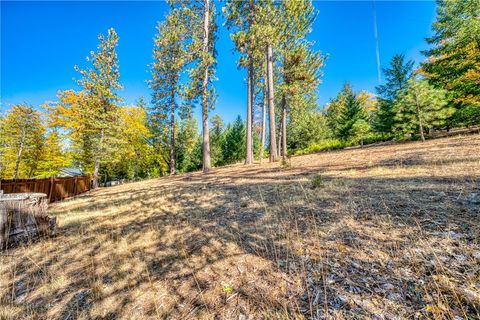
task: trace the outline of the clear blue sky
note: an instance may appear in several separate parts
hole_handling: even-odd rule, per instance
[[[31,2],[1,1],[1,98],[0,111],[4,112],[14,103],[26,102],[39,107],[43,102],[56,100],[56,91],[77,87],[72,79],[79,76],[73,69],[75,64],[86,66],[85,57],[96,48],[98,34],[106,32],[109,27],[114,27],[120,37],[118,52],[120,62],[121,80],[125,89],[119,93],[125,98],[125,104],[134,103],[141,95],[150,101],[150,92],[146,82],[150,77],[148,65],[152,62],[152,49],[156,23],[164,18],[168,8],[164,1],[130,2],[97,2],[93,1],[75,2],[60,1],[56,2]],[[373,91],[377,83],[377,74],[373,28],[372,1],[314,1],[315,6],[320,11],[310,38],[316,42],[315,47],[329,55],[324,72],[323,82],[319,88],[319,104],[322,105],[337,93],[345,81],[350,81],[356,89]],[[424,60],[419,51],[427,47],[423,39],[431,34],[431,25],[435,17],[435,3],[431,1],[376,1],[381,64],[384,68],[395,53],[402,53],[418,62]],[[246,101],[245,71],[236,67],[237,58],[228,31],[221,26],[223,19],[219,17],[217,82],[215,84],[218,96],[216,109],[211,114],[219,113],[226,121],[231,121],[239,114],[244,118]],[[216,7],[220,11],[221,3]]]

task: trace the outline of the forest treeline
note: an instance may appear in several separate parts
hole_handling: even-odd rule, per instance
[[[383,70],[384,80],[374,93],[358,90],[346,82],[342,90],[324,107],[317,105],[317,89],[320,84],[327,55],[315,50],[313,42],[307,39],[318,13],[310,0],[227,0],[220,13],[214,0],[170,1],[169,12],[158,25],[153,45],[153,60],[149,82],[152,94],[150,104],[142,96],[133,107],[122,104],[119,62],[116,51],[119,37],[113,28],[100,35],[97,50],[88,57],[89,66],[84,69],[74,66],[79,73],[77,83],[82,89],[58,92],[58,101],[46,103],[39,109],[26,104],[13,105],[0,119],[0,178],[46,177],[54,175],[63,167],[75,166],[92,175],[94,187],[103,179],[140,179],[202,169],[207,173],[210,168],[242,161],[247,164],[268,157],[271,162],[288,156],[394,139],[425,139],[434,131],[480,124],[480,0],[437,1],[437,18],[433,25],[433,36],[427,39],[430,49],[423,52],[426,58],[419,66],[401,54],[395,55]],[[228,28],[240,58],[238,64],[247,74],[247,100],[245,121],[240,116],[232,123],[225,124],[220,115],[212,115],[216,102],[215,82],[217,30],[221,27]],[[201,108],[201,124],[193,116],[193,108]],[[221,13],[225,22],[223,26],[216,25]]]

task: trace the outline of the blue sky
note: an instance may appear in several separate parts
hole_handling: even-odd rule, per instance
[[[4,112],[14,103],[28,103],[39,107],[43,102],[56,100],[56,91],[77,88],[73,79],[78,77],[73,65],[86,66],[86,57],[90,51],[96,49],[98,34],[106,32],[109,27],[114,27],[120,37],[118,52],[120,62],[121,80],[125,89],[119,93],[125,98],[125,104],[134,103],[141,95],[150,100],[150,91],[146,82],[150,77],[148,65],[152,62],[152,50],[156,23],[163,19],[169,7],[164,1],[128,2],[100,2],[96,1],[70,2],[64,1],[40,2],[1,1],[1,98],[0,111]],[[314,5],[320,11],[309,39],[315,41],[315,48],[329,55],[324,71],[323,82],[318,89],[319,105],[323,105],[340,90],[345,81],[350,81],[357,90],[373,90],[378,85],[373,27],[372,1],[315,1]],[[384,68],[395,53],[402,53],[418,62],[424,59],[419,51],[426,48],[425,38],[431,34],[431,25],[435,17],[435,3],[431,1],[376,1],[381,64]],[[218,95],[216,107],[212,114],[218,113],[227,121],[231,121],[239,114],[244,118],[246,102],[245,70],[236,67],[237,58],[228,31],[221,26],[223,19],[219,17],[220,27],[217,46],[218,60],[216,89]],[[220,11],[221,3],[216,7]],[[196,110],[197,117],[201,110]]]

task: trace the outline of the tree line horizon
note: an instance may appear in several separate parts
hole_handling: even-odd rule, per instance
[[[347,82],[339,93],[323,108],[318,107],[317,94],[327,56],[314,49],[312,41],[307,40],[318,12],[310,0],[261,1],[257,0],[227,0],[220,11],[213,0],[169,0],[170,11],[158,24],[153,46],[153,61],[149,83],[152,106],[148,108],[144,98],[140,97],[135,106],[121,106],[120,68],[116,50],[119,39],[114,27],[99,35],[97,51],[92,51],[87,59],[91,66],[84,69],[74,66],[81,78],[75,81],[83,90],[66,90],[58,93],[58,101],[44,104],[41,112],[26,104],[17,104],[0,117],[0,178],[45,177],[55,175],[62,167],[77,166],[93,176],[93,188],[97,187],[101,179],[123,179],[134,180],[202,169],[206,174],[211,168],[241,161],[248,165],[268,155],[269,161],[288,161],[289,156],[389,140],[425,139],[435,131],[480,124],[480,4],[479,0],[437,1],[437,18],[432,27],[434,35],[426,40],[430,48],[422,53],[428,58],[417,67],[402,54],[395,54],[388,67],[383,69],[384,82],[376,87],[376,93],[357,91]],[[222,14],[239,55],[238,66],[247,71],[247,100],[245,122],[238,116],[234,123],[225,125],[220,115],[210,116],[216,102],[215,85],[217,25],[215,16]],[[202,110],[200,135],[193,113],[195,106]]]

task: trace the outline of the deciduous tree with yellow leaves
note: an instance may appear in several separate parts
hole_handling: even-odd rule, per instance
[[[0,122],[0,174],[2,177],[15,179],[20,178],[29,178],[35,176],[42,149],[43,136],[45,131],[41,118],[41,114],[31,106],[23,104],[24,105],[14,105]]]

